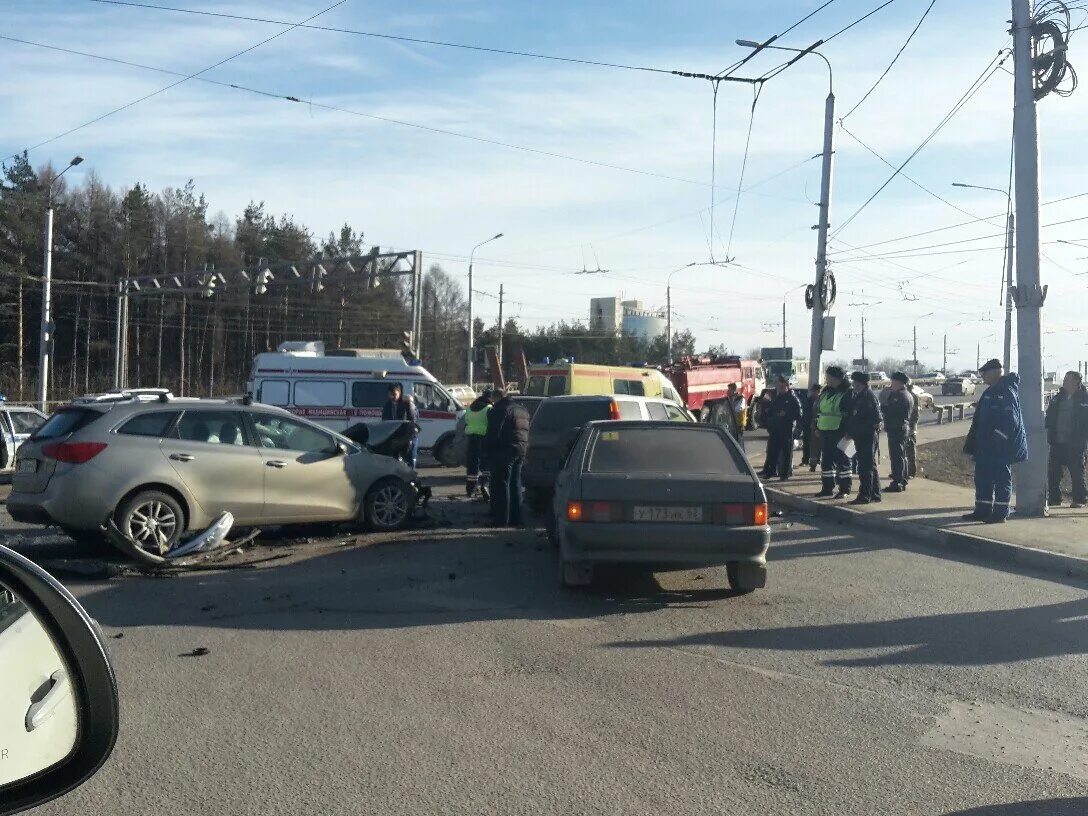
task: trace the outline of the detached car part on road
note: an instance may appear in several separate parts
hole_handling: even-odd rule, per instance
[[[81,399],[59,409],[21,448],[7,505],[13,520],[58,525],[75,539],[97,538],[110,520],[124,536],[155,555],[166,554],[187,531],[204,531],[224,512],[231,513],[238,527],[357,520],[376,530],[397,530],[407,522],[423,490],[412,468],[392,457],[380,455],[334,432],[278,408],[243,401],[176,399],[161,390],[148,393],[126,392]]]
[[[725,564],[731,589],[742,593],[766,586],[766,555],[771,537],[764,489],[734,440],[720,426],[661,422],[598,421],[587,424],[571,451],[556,481],[553,509],[562,583],[569,586],[590,584],[595,564],[605,562],[641,563],[665,570]]]

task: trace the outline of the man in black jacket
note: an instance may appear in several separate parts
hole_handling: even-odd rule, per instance
[[[403,395],[402,388],[399,383],[391,383],[388,388],[388,398],[382,409],[382,421],[391,421],[396,420],[413,422],[418,424],[418,414],[413,398]],[[411,459],[410,463],[413,468],[417,468],[419,438],[417,434],[413,439],[409,453]]]
[[[879,401],[869,385],[870,375],[864,372],[852,372],[851,377],[854,394],[846,424],[846,437],[854,441],[856,448],[859,482],[858,496],[850,504],[865,504],[881,501],[879,477],[876,462],[879,433],[883,419]]]
[[[768,452],[763,474],[764,478],[776,475],[783,481],[788,480],[792,474],[794,431],[797,423],[801,417],[801,405],[796,395],[790,387],[788,379],[780,376],[777,381],[775,394],[771,401],[768,413],[767,427],[769,436]]]
[[[883,412],[888,443],[888,449],[891,466],[891,482],[886,492],[902,492],[906,489],[908,480],[907,455],[906,449],[911,429],[910,419],[914,408],[914,398],[907,389],[908,377],[904,372],[896,372],[891,375],[886,403],[883,408]]]
[[[490,464],[491,496],[490,505],[493,524],[497,526],[520,526],[522,522],[521,500],[522,496],[521,471],[528,447],[529,415],[525,409],[500,390],[494,393],[497,400],[488,414],[487,429],[484,446]]]
[[[1049,447],[1049,462],[1048,471],[1049,493],[1048,505],[1060,506],[1062,502],[1061,481],[1064,469],[1069,471],[1072,484],[1072,508],[1083,508],[1088,500],[1085,471],[1088,446],[1088,393],[1078,372],[1068,371],[1065,376],[1061,390],[1051,399],[1046,411],[1046,425]]]

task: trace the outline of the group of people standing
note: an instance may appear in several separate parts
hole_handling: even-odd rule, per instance
[[[528,437],[530,418],[527,411],[502,390],[485,390],[466,410],[464,418],[467,442],[465,494],[471,498],[478,494],[489,501],[492,523],[497,527],[521,526],[523,521],[521,503],[521,471],[528,448]]]
[[[811,471],[821,468],[822,488],[817,497],[849,498],[852,493],[854,474],[858,477],[859,489],[851,504],[881,502],[881,489],[877,467],[880,431],[885,430],[891,464],[891,482],[886,492],[903,492],[916,472],[915,454],[918,407],[910,389],[910,378],[902,372],[893,373],[884,406],[871,388],[869,374],[853,371],[848,380],[843,368],[832,366],[827,369],[825,386],[814,385],[800,398],[785,377],[778,377],[774,394],[766,408],[768,436],[767,455],[761,477],[788,480],[793,474],[794,441],[799,427],[802,452],[801,465],[808,465]]]

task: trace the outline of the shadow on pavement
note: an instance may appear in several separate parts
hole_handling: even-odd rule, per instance
[[[948,813],[943,816],[1081,816],[1088,812],[1088,798],[1075,797],[1071,798],[1053,799],[995,805],[990,805]]]
[[[106,627],[151,626],[207,627],[262,630],[331,630],[408,628],[496,620],[542,620],[610,616],[655,611],[669,606],[705,604],[733,596],[720,576],[698,589],[664,589],[647,570],[614,567],[601,569],[593,587],[575,592],[560,588],[555,551],[531,530],[481,530],[462,533],[439,531],[426,540],[337,549],[300,560],[245,571],[213,572],[162,579],[127,579],[81,595],[80,601]]]
[[[1026,608],[944,614],[869,622],[710,632],[669,639],[619,642],[611,645],[626,648],[700,646],[791,651],[888,650],[883,654],[828,659],[826,665],[865,667],[896,665],[928,665],[971,666],[1001,664],[1062,655],[1088,654],[1088,632],[1082,619],[1088,615],[1088,597],[1077,600]]]

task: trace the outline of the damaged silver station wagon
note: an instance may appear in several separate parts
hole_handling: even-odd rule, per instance
[[[151,553],[167,553],[186,533],[207,528],[224,512],[231,513],[237,526],[357,520],[373,530],[393,530],[404,526],[422,492],[415,471],[407,464],[278,408],[247,401],[176,398],[159,388],[83,397],[60,408],[20,447],[7,508],[13,520],[57,525],[75,539],[95,539],[111,520],[122,534]]]

